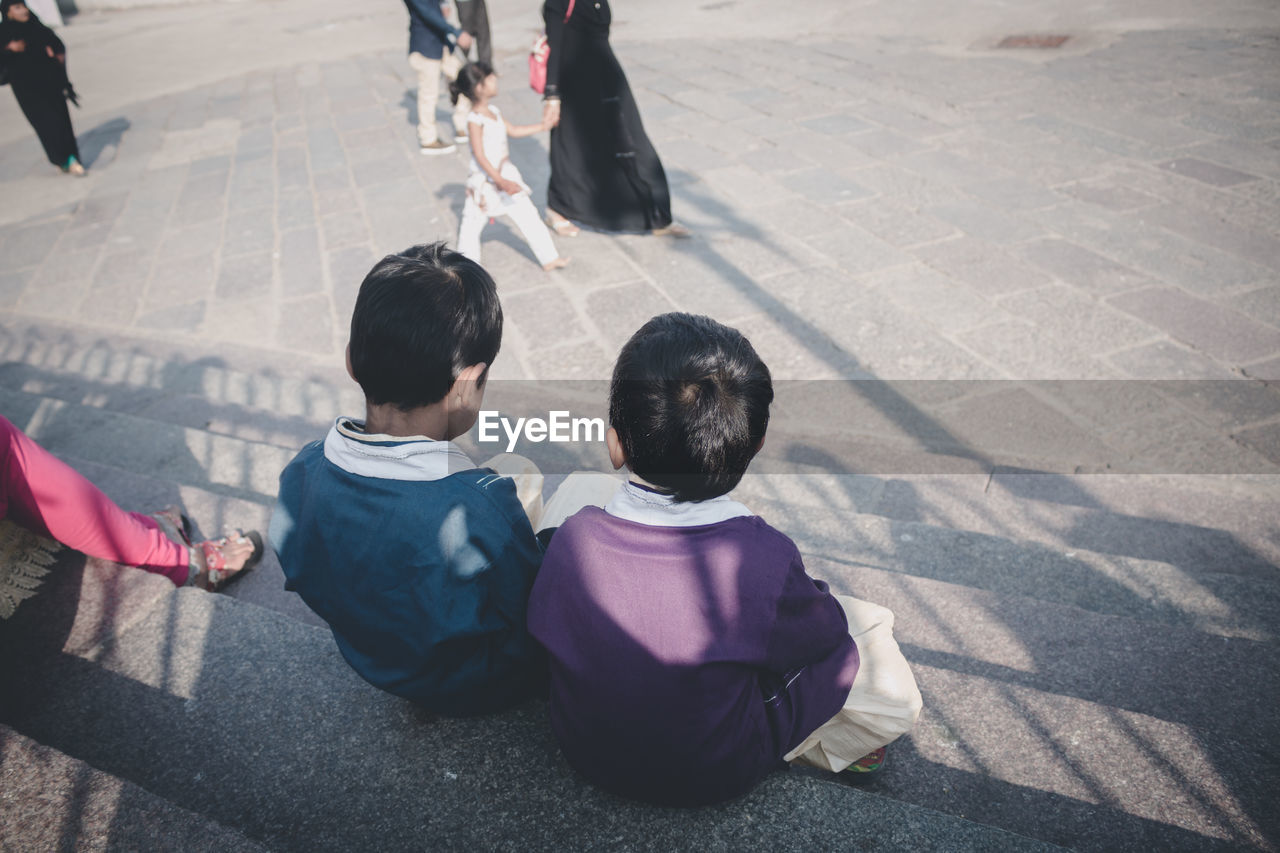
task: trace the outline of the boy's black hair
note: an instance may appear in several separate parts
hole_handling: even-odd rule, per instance
[[[474,101],[474,91],[490,75],[496,73],[490,64],[480,61],[476,62],[468,62],[459,72],[449,86],[451,102],[456,105],[460,96],[464,96],[469,100]]]
[[[443,400],[461,370],[476,363],[491,365],[500,348],[504,317],[492,277],[478,264],[438,242],[413,246],[399,253],[386,256],[371,269],[361,285],[351,320],[350,353],[352,372],[371,404],[392,404],[405,411]]]
[[[613,372],[610,393],[610,424],[616,431],[631,470],[647,482],[672,492],[675,501],[700,501],[726,494],[738,484],[765,436],[773,394],[770,372],[744,335],[705,316],[673,312],[652,318],[623,346]]]

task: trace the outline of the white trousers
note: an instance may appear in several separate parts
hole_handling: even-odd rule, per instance
[[[446,52],[443,59],[432,60],[417,52],[413,52],[409,54],[409,66],[417,73],[418,136],[420,145],[426,145],[437,141],[436,108],[440,90],[440,81],[442,74],[451,81],[455,79],[462,64],[452,52]],[[465,96],[460,96],[451,117],[455,130],[460,135],[466,135],[466,117],[473,105]]]
[[[469,193],[466,199],[459,229],[457,248],[460,253],[478,263],[482,263],[480,240],[482,232],[490,217],[508,215],[533,252],[539,264],[545,265],[558,258],[559,254],[529,195],[524,192],[511,197],[505,194],[490,193],[489,210],[483,210]]]
[[[479,466],[492,469],[500,475],[510,477],[514,480],[518,497],[535,531],[559,526],[570,516],[587,506],[603,507],[615,494],[622,482],[619,478],[598,472],[577,471],[567,476],[549,500],[544,503],[542,495],[544,476],[532,461],[517,454],[503,452],[484,462]]]
[[[788,761],[809,765],[833,772],[840,772],[867,754],[891,742],[912,728],[922,710],[922,698],[908,664],[892,634],[894,616],[887,608],[848,596],[836,595],[846,614],[850,631],[859,651],[860,665],[851,689],[841,710],[783,758]]]

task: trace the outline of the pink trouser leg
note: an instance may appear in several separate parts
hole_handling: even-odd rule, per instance
[[[36,533],[47,536],[90,556],[137,567],[166,576],[177,586],[185,583],[188,573],[188,552],[185,547],[169,540],[151,517],[124,511],[85,478],[41,447],[5,418],[0,417],[0,514]]]

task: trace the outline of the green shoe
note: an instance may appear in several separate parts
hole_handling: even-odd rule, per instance
[[[883,770],[887,755],[886,747],[881,747],[864,756],[841,772],[840,776],[847,781],[856,784],[861,784],[869,781],[874,778]]]

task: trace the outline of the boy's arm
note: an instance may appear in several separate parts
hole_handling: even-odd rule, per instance
[[[766,665],[772,672],[785,673],[822,660],[835,653],[845,653],[852,642],[849,637],[847,620],[839,603],[830,592],[826,583],[811,578],[805,571],[800,555],[796,552],[779,596],[774,627],[768,645]]]

